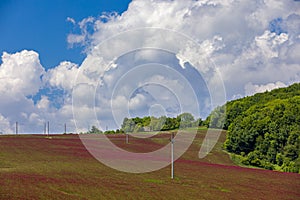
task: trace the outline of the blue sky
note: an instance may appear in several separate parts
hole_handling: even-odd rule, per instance
[[[83,0],[53,0],[49,1],[31,0],[4,0],[0,2],[0,27],[6,27],[1,29],[0,46],[0,52],[5,51],[9,53],[13,53],[24,49],[33,50],[39,52],[41,64],[47,69],[54,67],[62,61],[67,60],[80,64],[86,56],[81,53],[83,49],[79,46],[70,49],[66,40],[69,33],[78,31],[74,25],[67,21],[67,16],[79,21],[89,16],[97,17],[103,12],[110,12],[115,11],[122,14],[127,8],[130,0],[112,0],[108,1],[104,0],[91,0],[87,1]]]
[[[65,122],[71,132],[85,131],[94,124],[101,129],[107,128],[113,129],[119,128],[123,118],[148,115],[154,113],[172,116],[187,111],[198,117],[205,118],[215,106],[221,105],[226,101],[281,87],[285,87],[295,82],[300,82],[300,2],[291,0],[268,0],[258,1],[218,0],[186,1],[176,0],[88,1],[55,0],[51,1],[29,0],[5,0],[0,2],[0,52],[2,56],[0,62],[0,133],[14,133],[14,123],[18,120],[20,133],[41,133],[46,121],[51,121],[52,132],[62,132]]]

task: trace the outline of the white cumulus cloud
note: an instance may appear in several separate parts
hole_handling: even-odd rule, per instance
[[[1,96],[8,95],[15,97],[19,96],[19,97],[23,96],[32,95],[36,94],[40,88],[42,83],[41,81],[41,77],[44,73],[44,69],[41,65],[38,56],[37,52],[24,50],[15,54],[11,54],[4,52],[2,56],[2,63],[0,67],[0,93],[3,95]]]
[[[254,95],[252,94],[258,93],[262,93],[266,91],[271,91],[271,90],[283,87],[287,87],[287,85],[279,81],[278,81],[274,83],[269,83],[265,85],[256,85],[251,83],[251,82],[246,84],[245,87],[245,91],[247,96]]]
[[[40,63],[38,52],[25,50],[11,54],[3,52],[0,70],[0,132],[11,132],[14,121],[20,121],[20,129],[26,131],[43,130],[45,121],[51,121],[53,131],[63,130],[63,124],[67,123],[74,132],[76,123],[80,131],[98,123],[103,127],[117,128],[123,117],[133,113],[140,114],[148,114],[150,108],[159,104],[166,114],[189,110],[199,114],[194,101],[189,98],[195,92],[202,110],[207,111],[217,105],[224,103],[223,91],[229,99],[266,91],[300,81],[299,53],[300,49],[300,14],[299,2],[293,1],[270,0],[254,1],[222,0],[176,1],[166,0],[133,0],[124,13],[99,13],[99,17],[88,17],[78,22],[68,16],[67,21],[78,27],[79,32],[74,31],[67,36],[66,40],[71,47],[77,44],[85,46],[86,58],[82,63],[61,62],[55,67],[46,71]],[[274,20],[281,22],[273,24]]]
[[[78,65],[70,62],[64,61],[65,62],[61,62],[57,67],[50,69],[44,77],[44,81],[48,82],[51,85],[49,86],[56,87],[62,89],[68,90],[72,90],[74,83],[74,81],[77,75],[78,71]]]

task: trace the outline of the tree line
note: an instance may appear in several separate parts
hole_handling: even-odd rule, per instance
[[[157,117],[151,116],[139,117],[129,118],[125,117],[122,124],[120,129],[112,130],[108,130],[104,132],[100,130],[95,126],[92,126],[91,130],[88,131],[88,133],[103,133],[107,134],[122,133],[139,132],[160,131],[164,131],[173,130],[181,128],[187,128],[192,127],[203,126],[207,125],[205,121],[204,121],[200,118],[195,120],[194,116],[190,113],[183,113],[175,117],[169,117],[165,116]]]
[[[227,137],[223,147],[228,151],[232,153],[232,158],[242,164],[283,171],[300,173],[300,157],[299,159],[300,148],[300,83],[296,83],[286,88],[281,88],[247,97],[228,102],[224,105],[216,108],[207,118],[210,127],[227,129]]]
[[[142,118],[138,117],[132,118],[124,118],[121,128],[123,131],[128,132],[134,132],[153,131],[163,131],[172,130],[180,128],[184,128],[193,127],[197,126],[202,125],[203,121],[200,118],[196,120],[195,119],[193,115],[189,113],[183,113],[175,117],[171,117],[161,116],[162,117],[147,116]]]

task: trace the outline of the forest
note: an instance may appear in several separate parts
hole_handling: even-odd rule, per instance
[[[210,122],[209,126],[213,128],[222,128],[227,130],[227,137],[224,145],[224,149],[231,153],[232,159],[241,164],[288,172],[293,172],[300,173],[300,160],[299,156],[300,146],[300,83],[296,83],[286,88],[282,88],[257,94],[228,102],[224,105],[216,108],[206,119]]]

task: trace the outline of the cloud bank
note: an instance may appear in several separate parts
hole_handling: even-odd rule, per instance
[[[37,52],[24,50],[13,54],[3,53],[0,69],[0,131],[4,133],[14,132],[14,122],[19,121],[22,132],[42,132],[45,121],[51,121],[52,132],[63,132],[63,123],[67,123],[70,131],[75,131],[75,124],[81,132],[93,125],[99,125],[102,129],[118,127],[124,116],[147,115],[160,105],[164,108],[158,113],[173,115],[189,109],[198,117],[205,117],[211,109],[222,101],[213,102],[209,91],[216,86],[215,91],[220,91],[219,83],[223,82],[227,100],[281,87],[300,81],[300,59],[298,55],[300,51],[300,7],[297,1],[266,0],[252,1],[220,0],[179,1],[157,0],[150,1],[133,0],[125,13],[103,13],[98,17],[89,17],[78,22],[71,18],[66,19],[79,28],[79,32],[70,33],[66,39],[70,46],[85,45],[86,58],[83,63],[72,63],[64,61],[47,71],[41,66]],[[195,99],[186,98],[195,94]],[[220,99],[215,95],[214,99]]]

